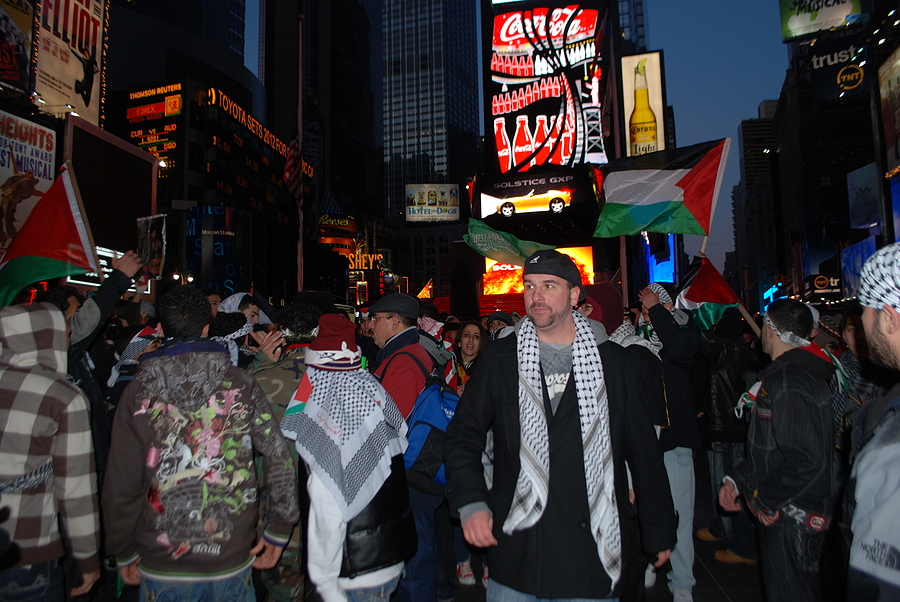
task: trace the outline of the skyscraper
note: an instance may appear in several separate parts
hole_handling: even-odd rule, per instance
[[[480,154],[478,150],[480,100],[479,87],[480,69],[478,61],[479,35],[478,0],[385,0],[383,7],[384,99],[384,148],[385,218],[398,223],[404,219],[404,188],[407,184],[430,183],[463,184],[478,171]],[[437,261],[455,237],[459,225],[407,228],[410,242],[411,259],[408,272],[414,285],[422,284],[425,277],[437,277]]]

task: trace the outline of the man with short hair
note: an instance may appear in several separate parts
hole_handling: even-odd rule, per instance
[[[900,572],[897,560],[900,555],[900,524],[897,520],[900,499],[900,385],[896,385],[883,397],[864,406],[853,415],[852,452],[853,468],[846,489],[844,514],[852,532],[849,563],[848,592],[853,600],[868,601],[900,600]],[[881,249],[868,259],[861,271],[859,301],[863,307],[862,322],[872,360],[894,372],[900,371],[900,244],[894,243]]]
[[[763,351],[773,360],[759,375],[759,382],[751,388],[750,395],[754,395],[744,459],[727,475],[719,493],[719,504],[728,512],[742,511],[738,496],[742,495],[749,509],[759,520],[758,538],[764,591],[768,600],[817,601],[822,599],[819,567],[826,530],[831,519],[834,497],[832,474],[834,443],[832,420],[832,395],[828,384],[836,368],[822,348],[807,339],[813,328],[812,314],[804,303],[790,299],[779,299],[770,304],[765,314],[761,337]]]
[[[657,567],[666,562],[675,543],[675,517],[661,452],[646,406],[645,380],[662,377],[656,360],[643,349],[621,347],[608,341],[602,324],[587,319],[572,309],[585,294],[577,267],[569,257],[554,250],[542,250],[527,258],[524,268],[524,303],[527,314],[514,333],[487,345],[479,357],[480,368],[472,374],[446,436],[445,453],[451,509],[459,512],[466,540],[474,546],[488,548],[490,573],[487,601],[531,602],[548,599],[617,599],[642,582],[647,556],[654,555]],[[489,493],[483,474],[482,457],[488,429],[493,427],[493,488]],[[637,504],[630,501],[626,461],[632,477]]]
[[[143,355],[133,381],[126,387],[116,411],[108,475],[103,496],[108,551],[115,556],[124,583],[141,586],[142,599],[158,599],[165,595],[180,599],[213,600],[254,600],[251,570],[273,568],[298,519],[297,481],[290,453],[262,390],[249,374],[232,366],[227,351],[219,345],[203,338],[208,331],[209,305],[205,293],[188,286],[173,288],[160,301],[158,334],[166,339],[157,351]],[[268,526],[256,546],[257,488],[254,451],[262,456],[270,502]]]
[[[420,306],[417,298],[398,293],[385,296],[371,306],[369,312],[375,344],[380,347],[371,370],[394,401],[404,418],[408,418],[414,407],[416,399],[425,386],[426,374],[434,369],[434,360],[421,344],[417,324]],[[418,549],[414,557],[407,562],[405,574],[396,590],[399,602],[434,602],[437,598],[437,536],[433,514],[443,500],[441,486],[408,472],[410,504],[416,524]]]
[[[674,306],[675,293],[671,285],[652,282],[638,294],[643,309],[638,321],[637,334],[645,339],[662,362],[669,426],[661,431],[660,440],[678,522],[677,543],[672,552],[671,569],[667,574],[669,588],[673,595],[674,602],[691,602],[695,579],[693,573],[694,554],[693,539],[693,523],[695,500],[694,454],[702,451],[699,429],[690,380],[690,372],[700,347],[700,334],[688,313]],[[648,572],[648,582],[654,579]]]

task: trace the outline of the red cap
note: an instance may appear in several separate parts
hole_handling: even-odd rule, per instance
[[[309,366],[327,370],[355,370],[361,367],[361,352],[356,343],[356,326],[344,314],[323,314],[319,319],[318,333],[306,352],[305,363]]]

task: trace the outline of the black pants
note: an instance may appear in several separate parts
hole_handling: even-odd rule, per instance
[[[767,602],[818,602],[822,600],[821,578],[819,569],[825,531],[817,531],[782,514],[779,520],[770,527],[759,525],[758,534],[760,549],[760,563]]]

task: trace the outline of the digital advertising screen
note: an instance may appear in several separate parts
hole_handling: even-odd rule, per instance
[[[494,178],[479,178],[476,183],[480,207],[480,218],[486,218],[497,215],[507,218],[530,213],[546,213],[552,215],[568,213],[567,209],[590,204],[597,208],[600,191],[597,179],[591,177],[587,167],[577,170],[567,169],[531,174],[514,173]]]
[[[178,154],[182,154],[184,123],[182,115],[185,101],[182,83],[174,83],[146,89],[137,90],[127,94],[126,117],[129,128],[128,137],[135,144],[160,160],[159,173],[163,178],[168,172],[176,167]]]
[[[607,10],[605,0],[565,4],[532,2],[503,2],[495,0],[491,4],[493,23],[484,34],[491,37],[486,61],[490,76],[486,81],[485,110],[488,133],[488,169],[489,173],[524,172],[539,166],[573,166],[588,162],[607,163],[602,130],[604,71],[602,61],[602,51]]]
[[[665,150],[665,121],[664,114],[665,106],[662,53],[658,51],[644,54],[626,56],[621,59],[622,91],[624,106],[625,130],[627,138],[626,150],[627,156],[635,156]]]
[[[523,293],[523,267],[510,264],[500,263],[485,257],[485,272],[483,276],[483,287],[482,294],[487,295],[516,293]],[[557,248],[556,250],[571,257],[579,270],[583,284],[594,284],[593,252],[590,246],[585,247]]]
[[[454,222],[459,221],[459,186],[454,184],[408,184],[406,188],[405,196],[406,196],[405,210],[407,222]]]
[[[782,36],[785,41],[794,38],[815,33],[819,31],[848,26],[859,21],[862,17],[861,0],[824,1],[818,0],[780,0]]]
[[[104,0],[43,0],[38,18],[39,25],[35,91],[45,103],[43,110],[52,113],[73,110],[83,119],[94,125],[99,124],[101,97],[101,85],[106,4]]]
[[[30,0],[0,0],[0,84],[23,93],[28,93],[30,85],[34,8]]]

